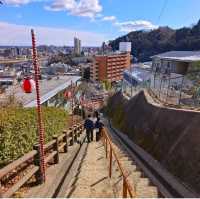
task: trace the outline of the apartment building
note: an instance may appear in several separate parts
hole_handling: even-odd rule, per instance
[[[123,71],[128,68],[130,67],[130,53],[128,52],[125,52],[121,53],[117,53],[102,55],[96,55],[94,58],[93,64],[91,65],[90,72],[91,79],[94,81],[100,81],[107,80],[113,82],[118,81],[123,79]]]

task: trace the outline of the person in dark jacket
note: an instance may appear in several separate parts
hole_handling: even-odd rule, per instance
[[[86,133],[88,142],[93,141],[93,134],[94,124],[92,120],[91,119],[91,115],[88,115],[88,118],[85,120],[84,127],[86,129]]]
[[[95,125],[96,130],[97,128],[96,133],[96,141],[100,141],[99,140],[101,136],[102,131],[104,124],[101,122],[99,117],[98,117],[96,122]]]

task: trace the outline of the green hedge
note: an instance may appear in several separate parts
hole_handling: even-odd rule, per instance
[[[28,152],[31,151],[33,146],[38,140],[37,132],[36,115],[35,109],[12,108],[0,109],[0,167],[1,167],[18,158]],[[51,140],[53,135],[61,133],[64,128],[66,127],[67,123],[67,118],[68,114],[62,109],[46,107],[42,109],[43,114],[43,118],[45,130],[45,142]]]

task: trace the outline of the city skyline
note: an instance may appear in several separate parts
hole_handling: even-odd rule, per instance
[[[79,1],[71,0],[3,0],[3,5],[0,6],[0,26],[1,30],[0,35],[0,45],[30,45],[30,29],[34,28],[37,35],[38,44],[55,45],[61,46],[66,45],[73,46],[73,38],[78,37],[82,40],[83,46],[100,46],[102,42],[110,39],[114,39],[131,31],[138,30],[150,30],[162,26],[168,26],[176,29],[185,26],[190,26],[198,21],[200,17],[198,10],[200,3],[198,0],[179,0],[175,1],[167,0],[163,0],[155,1],[150,4],[145,0],[126,0],[126,3],[119,0],[77,0]]]

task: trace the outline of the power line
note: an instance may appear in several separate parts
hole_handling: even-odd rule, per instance
[[[160,14],[158,18],[158,23],[159,23],[162,16],[167,6],[168,2],[168,0],[164,0],[163,6],[161,10]]]

